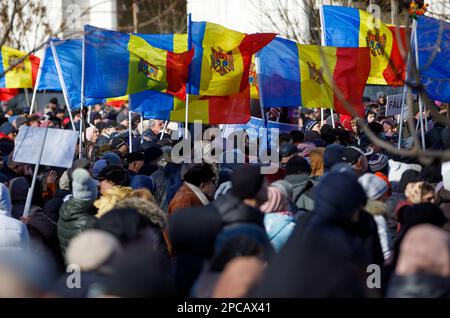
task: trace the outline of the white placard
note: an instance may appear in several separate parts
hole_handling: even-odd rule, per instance
[[[385,116],[387,117],[389,116],[393,116],[397,115],[401,113],[401,107],[403,94],[398,94],[396,95],[389,95],[387,96],[386,105],[386,112]],[[418,95],[414,94],[412,95],[413,101],[417,101],[417,96]],[[406,109],[406,97],[404,103]]]
[[[42,144],[44,147],[40,164],[48,166],[70,168],[72,165],[74,158],[74,153],[78,137],[78,132],[76,131],[60,129],[33,127],[21,125],[19,132],[15,139],[15,147],[13,156],[13,160],[20,163],[37,164],[39,160]]]

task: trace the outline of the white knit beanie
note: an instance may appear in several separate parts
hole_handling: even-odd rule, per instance
[[[358,180],[365,192],[368,200],[376,200],[383,196],[388,190],[388,186],[386,182],[380,178],[371,173],[367,173],[363,175],[358,179]]]
[[[88,271],[97,269],[112,257],[123,250],[118,240],[111,234],[102,230],[88,229],[74,237],[74,238],[70,240],[66,253],[66,260],[67,264],[75,264],[79,266],[82,271]]]

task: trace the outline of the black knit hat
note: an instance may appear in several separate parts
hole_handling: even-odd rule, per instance
[[[264,181],[264,176],[260,172],[260,168],[255,165],[244,165],[235,170],[231,177],[232,189],[232,193],[238,198],[242,199],[253,198],[259,191]]]
[[[130,182],[130,179],[128,174],[126,170],[125,170],[119,166],[111,165],[109,165],[102,170],[97,178],[99,180],[107,180],[112,182],[116,185],[125,186],[129,186]]]
[[[126,155],[126,160],[128,164],[129,164],[136,161],[143,161],[144,159],[144,154],[139,152],[132,152]]]

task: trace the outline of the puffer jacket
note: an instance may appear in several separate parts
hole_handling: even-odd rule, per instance
[[[249,206],[245,204],[240,200],[234,196],[229,191],[226,194],[219,197],[211,203],[209,205],[217,210],[220,214],[222,222],[223,227],[227,227],[227,226],[245,223],[253,223],[258,225],[264,228],[264,215],[256,208]]]
[[[314,208],[314,201],[312,197],[312,191],[317,182],[315,178],[311,178],[309,175],[301,174],[296,175],[288,175],[283,179],[288,182],[292,185],[293,189],[293,194],[292,199],[298,208],[302,210],[312,211]]]
[[[2,183],[0,183],[0,251],[19,250],[28,248],[29,242],[29,235],[25,224],[11,217],[11,201],[9,192],[7,187]]]
[[[72,198],[61,206],[59,219],[57,223],[57,232],[62,255],[64,256],[69,242],[73,237],[87,229],[93,228],[97,219],[95,215],[97,211],[94,206],[92,201],[84,201],[76,199],[72,197]]]
[[[116,204],[121,200],[122,200],[131,193],[133,189],[129,187],[118,186],[114,186],[110,189],[98,199],[94,202],[94,206],[98,209],[97,217],[99,218],[106,213],[112,209],[113,209]]]
[[[280,251],[290,236],[295,227],[295,218],[292,213],[285,211],[287,212],[277,212],[269,213],[265,214],[264,219],[264,223],[265,227],[268,237],[274,248],[276,252]]]

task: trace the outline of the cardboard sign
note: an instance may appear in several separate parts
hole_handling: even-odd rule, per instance
[[[402,105],[402,100],[403,94],[399,94],[395,95],[389,95],[387,96],[386,105],[386,117],[390,116],[394,116],[400,114],[401,114]],[[412,98],[413,96],[413,101],[417,101],[417,95],[413,93]],[[404,102],[405,112],[406,110],[406,97]]]
[[[48,166],[70,168],[72,165],[74,158],[74,153],[78,137],[78,131],[59,129],[21,126],[15,140],[15,147],[13,157],[14,162],[33,164],[39,164]],[[43,146],[42,157],[41,156],[41,150]]]

